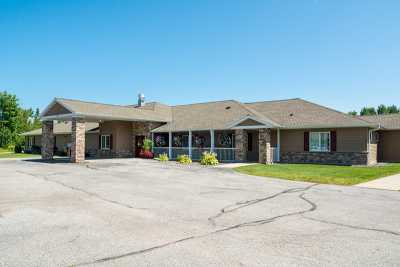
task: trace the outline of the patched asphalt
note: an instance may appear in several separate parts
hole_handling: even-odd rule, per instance
[[[197,165],[181,166],[175,163],[163,163],[150,160],[129,159],[89,160],[86,164],[52,163],[43,163],[39,161],[19,160],[0,161],[0,266],[270,266],[398,266],[400,259],[400,193],[393,191],[305,183],[243,175],[227,169],[201,167]]]

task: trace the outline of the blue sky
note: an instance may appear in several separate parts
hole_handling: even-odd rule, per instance
[[[62,97],[118,104],[130,104],[136,102],[138,91],[143,92],[148,100],[154,100],[170,104],[178,104],[227,99],[250,101],[282,99],[300,97],[344,111],[357,110],[366,105],[391,104],[400,105],[400,0],[317,0],[187,1],[151,1],[93,1],[38,1],[0,0],[0,89],[17,94],[25,107],[44,107],[55,97]]]

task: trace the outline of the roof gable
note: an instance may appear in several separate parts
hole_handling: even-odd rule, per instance
[[[71,111],[67,109],[63,106],[56,102],[50,107],[44,115],[45,116],[63,115],[67,114],[71,114]]]
[[[237,124],[237,126],[262,126],[263,124],[253,119],[247,118],[249,119],[246,119],[240,123]]]

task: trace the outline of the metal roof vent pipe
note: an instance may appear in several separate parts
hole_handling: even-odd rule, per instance
[[[138,107],[141,107],[145,105],[145,98],[144,94],[140,93],[138,95]]]

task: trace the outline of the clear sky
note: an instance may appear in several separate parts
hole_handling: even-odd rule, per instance
[[[400,105],[400,0],[248,0],[154,1],[150,0],[102,1],[87,0],[77,1],[38,1],[0,0],[0,89],[17,94],[25,107],[45,107],[55,96],[117,104],[136,104],[138,91],[143,92],[148,100],[154,100],[170,104],[178,104],[228,99],[244,101],[273,100],[300,97],[344,111],[357,110],[366,105],[391,104]]]

